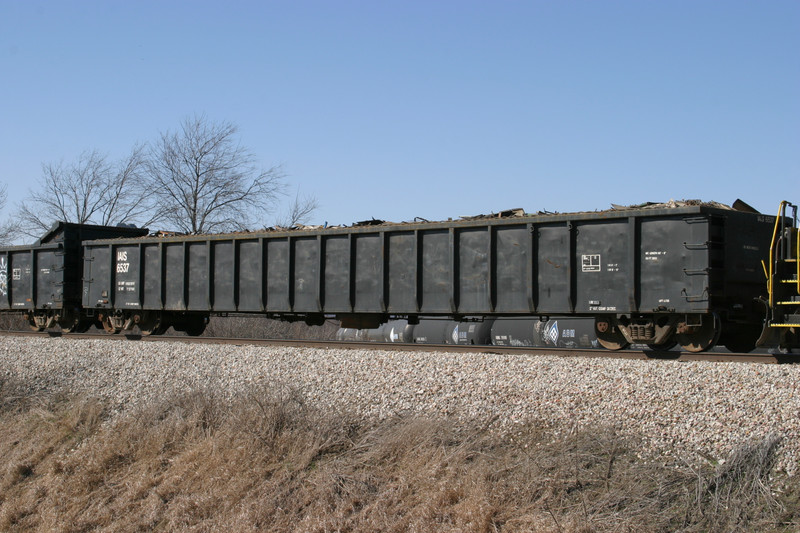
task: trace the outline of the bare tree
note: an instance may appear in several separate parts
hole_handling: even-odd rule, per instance
[[[143,177],[144,161],[142,147],[136,146],[128,157],[116,163],[109,162],[107,156],[94,151],[87,151],[81,154],[75,162],[68,164],[63,162],[43,164],[43,181],[40,189],[30,191],[27,199],[20,205],[18,215],[22,233],[36,238],[56,221],[110,225],[123,222],[145,225],[152,221],[152,207]]]
[[[15,221],[8,219],[0,223],[0,245],[6,245],[12,243],[16,238],[16,234],[18,230],[18,225]],[[7,201],[7,187],[4,183],[0,188],[0,212],[5,208]]]
[[[284,189],[283,174],[278,166],[260,170],[252,153],[239,144],[235,136],[239,130],[230,122],[215,123],[202,116],[184,119],[178,132],[163,132],[158,142],[151,148],[148,166],[150,191],[156,203],[160,219],[181,231],[195,233],[235,230],[261,225],[264,216],[271,211]]]
[[[307,223],[312,213],[319,208],[319,204],[316,198],[305,195],[301,196],[298,190],[293,203],[283,215],[275,221],[275,226],[286,228],[290,228]]]

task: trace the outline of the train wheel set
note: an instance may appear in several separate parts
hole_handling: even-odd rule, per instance
[[[83,333],[89,330],[93,325],[111,334],[124,333],[130,335],[139,335],[146,336],[164,334],[171,326],[177,331],[184,332],[191,336],[199,336],[204,332],[209,320],[209,315],[198,313],[187,314],[181,313],[164,313],[153,311],[145,311],[113,315],[100,313],[95,316],[61,310],[59,313],[42,312],[37,314],[31,313],[24,315],[32,331],[39,332],[58,327],[62,333]]]
[[[447,222],[356,224],[350,227],[317,228],[232,234],[149,236],[146,229],[58,223],[34,245],[0,248],[0,312],[24,314],[34,332],[58,327],[64,332],[82,332],[95,325],[112,334],[159,335],[171,327],[191,335],[202,335],[211,315],[252,315],[317,324],[329,318],[341,320],[343,327],[371,327],[398,318],[413,324],[425,319],[480,320],[561,316],[593,319],[596,341],[607,350],[620,350],[632,344],[663,351],[678,345],[687,352],[701,352],[721,344],[736,352],[747,352],[759,345],[789,350],[800,346],[800,289],[798,259],[797,207],[782,201],[777,216],[762,215],[747,207],[690,201],[646,205],[589,213],[524,215],[519,210]]]
[[[618,319],[603,317],[596,318],[595,325],[598,343],[608,350],[621,350],[632,344],[646,344],[651,350],[666,351],[679,344],[684,351],[699,352],[708,350],[717,344],[723,329],[720,317],[715,313],[707,315],[687,316],[675,316],[665,315],[651,319],[632,322],[625,317]],[[754,341],[752,345],[740,344],[737,351],[751,351],[755,346]]]

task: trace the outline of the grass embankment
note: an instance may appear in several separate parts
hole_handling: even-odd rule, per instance
[[[779,442],[774,438],[744,444],[726,463],[715,467],[665,466],[638,459],[636,439],[624,439],[607,430],[554,432],[529,425],[514,437],[501,437],[481,426],[452,421],[404,418],[378,423],[358,422],[344,415],[317,412],[305,405],[298,394],[259,391],[232,403],[219,400],[212,394],[196,393],[168,400],[132,414],[110,416],[104,404],[95,400],[35,396],[5,382],[0,391],[0,530],[83,531],[189,530],[194,531],[554,531],[794,531],[800,524],[797,493],[775,492],[770,476],[772,455]]]

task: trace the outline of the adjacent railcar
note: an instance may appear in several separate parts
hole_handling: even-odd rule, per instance
[[[421,317],[480,317],[593,316],[598,343],[611,350],[635,343],[664,348],[678,343],[686,350],[702,351],[719,342],[737,352],[752,349],[760,332],[765,310],[754,301],[766,292],[761,262],[768,254],[776,217],[701,204],[625,209],[590,213],[520,216],[427,223],[374,225],[313,230],[85,241],[82,308],[97,315],[110,332],[138,327],[144,333],[157,333],[170,325],[197,335],[211,313],[259,313],[275,318],[320,323],[327,317],[337,317],[345,327],[374,327],[396,317],[414,323]]]
[[[337,333],[337,340],[374,342],[431,343],[469,345],[480,345],[579,348],[598,348],[594,320],[590,318],[570,317],[550,317],[549,320],[534,318],[502,318],[496,319],[456,321],[441,319],[430,320],[423,318],[416,324],[410,324],[405,320],[392,320],[375,329],[363,329],[341,328]]]
[[[0,248],[0,311],[16,311],[24,314],[32,329],[40,331],[57,325],[65,332],[86,330],[93,323],[82,307],[83,241],[121,237],[139,237],[149,234],[147,229],[101,226],[60,222],[53,225],[50,230],[32,245]]]
[[[491,331],[491,344],[499,346],[523,346],[573,348],[599,348],[595,328],[595,321],[590,318],[563,317],[549,317],[549,320],[531,319],[501,319],[494,322]]]

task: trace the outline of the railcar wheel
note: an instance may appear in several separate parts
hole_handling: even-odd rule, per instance
[[[73,331],[76,333],[84,333],[88,331],[92,326],[92,322],[85,319],[82,319],[78,324]]]
[[[120,330],[114,324],[111,316],[105,316],[102,321],[102,325],[105,331],[110,334],[116,334],[120,332]]]
[[[70,311],[63,310],[58,320],[58,325],[63,333],[79,332],[83,326],[81,320],[80,313],[77,314]],[[87,327],[82,330],[86,332]]]
[[[70,333],[78,331],[79,323],[76,319],[72,321],[59,321],[59,325],[62,333]]]
[[[734,353],[749,353],[755,349],[755,343],[748,339],[743,339],[741,340],[732,341],[730,340],[726,341],[723,345],[730,351]]]
[[[598,343],[606,349],[613,351],[621,350],[626,348],[630,345],[624,338],[621,334],[619,337],[620,340],[612,340],[608,338],[602,338],[598,336]]]
[[[704,315],[700,325],[683,326],[683,333],[679,326],[679,331],[675,336],[676,341],[685,351],[696,353],[706,351],[714,347],[719,339],[721,331],[721,323],[718,314],[714,313],[710,315]]]
[[[203,315],[197,315],[192,314],[175,317],[171,324],[175,331],[185,332],[188,336],[199,336],[205,331],[207,324],[207,317]]]
[[[597,318],[595,324],[595,330],[598,342],[602,346],[606,349],[613,351],[617,351],[625,348],[629,346],[629,342],[625,338],[618,328],[612,326],[608,319],[604,318]]]
[[[206,323],[204,319],[198,319],[200,320],[195,320],[187,324],[183,330],[190,336],[200,336],[204,331],[206,327]]]
[[[755,349],[757,340],[761,329],[750,326],[741,325],[727,324],[723,326],[723,331],[718,342],[732,352],[739,353],[748,353]]]
[[[171,324],[166,320],[161,313],[145,312],[139,324],[140,333],[144,336],[155,335],[162,335],[168,330]]]
[[[40,332],[44,330],[46,326],[46,319],[41,319],[37,321],[37,317],[32,313],[25,313],[24,318],[28,323],[31,330],[35,332]]]
[[[156,313],[150,313],[144,312],[137,324],[142,336],[157,335],[161,334],[167,329],[162,327],[162,320],[160,315]]]

